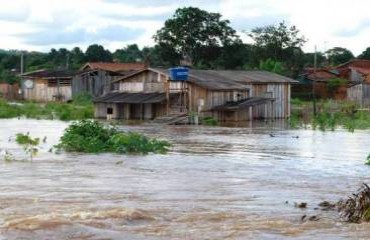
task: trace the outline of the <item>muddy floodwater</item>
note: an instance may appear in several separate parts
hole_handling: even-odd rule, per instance
[[[168,126],[121,126],[123,130],[136,131],[171,141],[175,145],[167,155],[132,155],[63,153],[58,155],[48,152],[51,146],[56,144],[64,129],[69,125],[65,121],[23,120],[0,120],[0,239],[370,239],[370,224],[349,224],[339,221],[336,212],[326,212],[315,209],[320,202],[325,200],[336,201],[356,191],[363,182],[370,182],[370,167],[363,164],[369,152],[370,131],[360,131],[350,133],[345,131],[325,132],[306,130],[285,130],[278,127],[236,128],[216,127]],[[46,142],[42,143],[39,155],[32,161],[19,161],[26,157],[19,146],[14,142],[14,135],[21,132],[42,138],[46,137]],[[7,162],[2,159],[5,151],[11,152],[18,161]],[[302,215],[318,217],[319,221],[301,221]],[[301,209],[294,206],[295,202],[307,202],[307,209]]]

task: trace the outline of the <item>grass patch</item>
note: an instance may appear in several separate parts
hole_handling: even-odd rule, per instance
[[[201,119],[201,123],[206,126],[216,126],[218,125],[218,121],[213,117],[205,117]]]
[[[10,103],[4,100],[0,99],[0,118],[10,118],[23,117],[37,119],[58,119],[66,121],[73,120],[90,119],[94,117],[94,107],[91,101],[74,101],[70,103],[65,103],[51,102],[44,104],[40,103],[28,102],[24,102]]]
[[[333,131],[339,127],[342,127],[352,132],[358,129],[370,129],[370,112],[358,110],[359,106],[352,102],[346,101],[341,101],[325,100],[317,102],[317,112],[315,117],[313,114],[313,107],[312,102],[308,102],[292,101],[292,108],[291,115],[290,124],[292,128],[296,128],[305,125],[311,125],[313,129],[317,129],[323,131],[329,130]]]
[[[74,152],[97,153],[105,152],[126,153],[138,153],[145,154],[153,152],[154,153],[166,153],[171,145],[166,141],[149,138],[141,134],[132,132],[124,133],[120,132],[115,128],[111,126],[104,126],[101,122],[90,120],[82,120],[73,123],[66,129],[63,135],[60,139],[60,143],[55,147],[58,149],[62,149],[68,152]]]

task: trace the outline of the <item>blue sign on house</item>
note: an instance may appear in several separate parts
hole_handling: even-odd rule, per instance
[[[176,68],[171,68],[169,69],[169,73],[171,80],[184,81],[186,81],[188,79],[189,69],[184,67],[174,67]]]

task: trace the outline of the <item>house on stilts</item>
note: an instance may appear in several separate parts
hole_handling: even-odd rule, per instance
[[[290,114],[290,87],[294,80],[277,74],[263,71],[206,70],[196,70],[190,69],[186,82],[172,79],[168,69],[154,68],[148,68],[136,71],[117,79],[112,82],[112,91],[94,99],[95,113],[95,118],[152,120],[158,118],[172,116],[178,116],[197,115],[201,117],[213,117],[221,122],[234,121],[246,121],[254,119],[281,118],[288,118]]]

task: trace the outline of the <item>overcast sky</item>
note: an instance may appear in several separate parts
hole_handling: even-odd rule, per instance
[[[195,6],[209,11],[220,12],[224,18],[231,20],[231,26],[237,30],[247,43],[248,40],[241,31],[248,31],[255,27],[278,23],[284,20],[289,24],[295,24],[309,40],[304,47],[305,51],[312,52],[316,44],[319,51],[324,51],[332,47],[339,46],[350,49],[356,55],[360,54],[366,47],[370,47],[370,0],[355,0],[349,1],[335,0],[206,0],[202,1],[190,0],[177,1],[171,0],[49,0],[10,0],[2,3],[0,10],[0,49],[16,49],[48,51],[52,48],[58,48],[63,47],[70,48],[78,46],[84,49],[90,44],[99,43],[112,50],[123,47],[127,44],[137,43],[141,46],[150,46],[154,43],[152,37],[156,30],[162,27],[165,20],[173,15],[176,8],[184,6]]]

